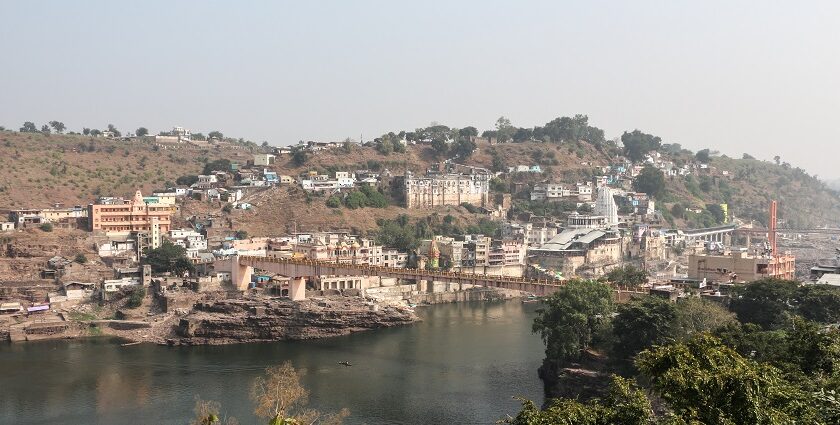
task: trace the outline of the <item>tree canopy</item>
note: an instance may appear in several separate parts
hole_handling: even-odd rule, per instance
[[[602,331],[609,315],[613,310],[612,289],[604,283],[587,280],[572,280],[545,300],[545,307],[538,310],[533,326],[533,331],[540,334],[546,346],[546,360],[562,363],[580,358],[581,351],[590,347],[596,334]]]
[[[624,132],[621,138],[621,140],[624,146],[624,155],[633,162],[639,162],[643,160],[648,152],[658,150],[661,146],[661,139],[657,136],[645,133],[638,130],[634,130],[631,132]]]
[[[645,193],[655,198],[658,198],[664,195],[666,188],[664,174],[655,167],[649,165],[644,167],[638,176],[633,181],[632,185],[634,190]]]

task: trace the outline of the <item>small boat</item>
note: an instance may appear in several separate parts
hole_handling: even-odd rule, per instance
[[[346,361],[340,361],[339,364],[347,367],[351,367],[353,365],[350,362]]]
[[[523,302],[521,303],[535,303],[540,301],[540,299],[536,296],[532,295],[530,295],[521,301]]]
[[[141,344],[141,341],[137,341],[133,342],[125,343],[121,344],[122,347],[131,346]]]

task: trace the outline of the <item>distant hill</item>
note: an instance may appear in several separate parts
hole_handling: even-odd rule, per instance
[[[173,183],[180,175],[200,173],[206,161],[225,157],[246,159],[252,156],[240,149],[221,150],[211,149],[161,149],[148,142],[121,142],[98,137],[0,131],[0,209],[32,207],[48,207],[55,203],[62,203],[66,206],[86,205],[94,200],[96,196],[128,196],[138,189],[147,193]]]
[[[138,188],[146,193],[172,183],[180,176],[199,174],[206,162],[222,158],[244,164],[258,148],[200,148],[183,146],[175,149],[159,149],[150,143],[113,141],[102,138],[2,131],[0,135],[0,208],[45,207],[57,202],[67,205],[88,204],[98,195],[128,195]],[[709,214],[673,214],[685,208],[702,209],[711,204],[725,203],[736,217],[765,224],[769,200],[780,201],[780,216],[790,228],[840,224],[840,198],[828,185],[799,169],[764,161],[713,156],[709,165],[717,170],[717,175],[674,176],[666,179],[667,190],[656,205],[673,224],[690,227],[708,225]],[[541,165],[542,173],[518,173],[494,185],[495,190],[512,192],[516,203],[527,209],[527,191],[533,183],[540,181],[572,183],[588,180],[601,172],[600,167],[623,161],[621,150],[610,143],[568,142],[553,143],[530,141],[493,144],[479,137],[474,152],[467,158],[456,161],[496,170],[519,165]],[[377,218],[393,218],[408,211],[398,205],[382,209],[368,208],[356,210],[326,208],[324,197],[308,196],[299,189],[280,187],[253,196],[258,207],[250,211],[234,211],[230,213],[232,225],[246,229],[252,234],[276,234],[296,224],[302,228],[356,227],[361,230],[376,228]],[[421,173],[442,159],[428,144],[409,145],[405,152],[382,154],[373,147],[354,145],[311,153],[303,164],[297,165],[290,156],[280,156],[272,168],[280,174],[295,176],[307,171],[329,172],[361,169],[390,170],[396,175],[408,170]],[[413,217],[424,217],[434,212],[453,215],[465,224],[478,220],[461,207],[449,207],[436,210],[410,212]],[[661,147],[662,157],[679,165],[696,161],[693,153],[683,150],[669,153]],[[221,204],[197,208],[204,213],[208,208],[221,213]]]

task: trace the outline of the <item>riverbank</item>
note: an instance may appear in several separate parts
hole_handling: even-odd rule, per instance
[[[166,345],[215,345],[271,341],[327,338],[356,332],[411,324],[418,320],[413,306],[480,301],[495,301],[520,298],[523,292],[498,288],[471,287],[460,290],[454,287],[436,285],[433,292],[417,291],[413,284],[375,289],[365,296],[336,291],[310,294],[308,300],[298,301],[256,293],[240,296],[220,291],[200,294],[189,291],[169,291],[163,298],[147,297],[139,308],[126,308],[124,301],[101,306],[90,303],[77,304],[39,315],[0,316],[0,340],[18,342],[51,339],[72,339],[101,336],[114,336],[128,341]]]

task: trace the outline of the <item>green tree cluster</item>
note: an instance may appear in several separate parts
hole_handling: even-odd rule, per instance
[[[624,147],[624,155],[633,162],[637,163],[644,160],[646,154],[650,152],[659,150],[661,146],[661,138],[653,135],[642,132],[638,130],[630,132],[624,132],[620,138]]]
[[[655,198],[660,198],[664,195],[666,190],[664,174],[660,170],[650,165],[646,165],[632,182],[632,186],[635,191],[645,193]]]
[[[158,273],[165,272],[170,272],[177,275],[180,275],[185,272],[194,272],[194,267],[192,262],[187,257],[185,248],[174,244],[167,240],[162,243],[158,248],[147,250],[142,260],[142,264],[146,264],[150,265],[153,271]]]

